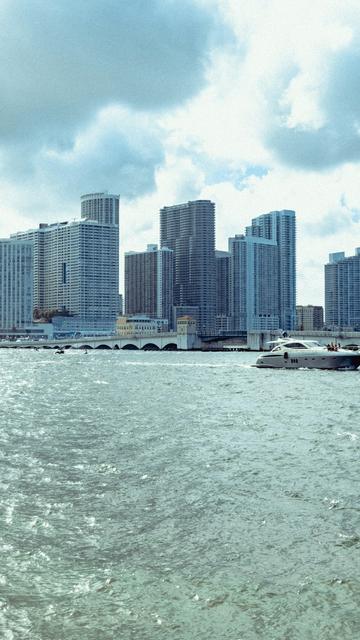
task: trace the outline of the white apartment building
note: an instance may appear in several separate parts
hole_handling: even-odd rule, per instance
[[[15,234],[13,239],[30,241],[33,245],[34,265],[34,284],[33,305],[39,312],[56,310],[63,311],[86,321],[105,322],[111,320],[115,323],[119,308],[119,256],[118,197],[107,194],[89,194],[82,197],[82,220],[49,224],[40,224],[39,228]]]
[[[2,331],[22,328],[27,324],[32,323],[33,289],[33,255],[32,251],[33,247],[31,242],[23,242],[13,239],[4,239],[0,241],[0,328]]]
[[[246,236],[257,237],[274,241],[277,245],[278,309],[280,328],[287,330],[291,330],[295,328],[296,324],[296,218],[295,211],[291,210],[279,210],[260,215],[252,220],[251,226],[247,227],[246,232]]]
[[[237,235],[229,239],[230,267],[230,311],[233,331],[247,331],[256,330],[261,331],[279,329],[279,303],[278,280],[278,248],[275,240],[259,237]]]
[[[94,220],[102,224],[119,225],[119,195],[110,194],[107,192],[101,192],[97,193],[90,193],[81,196],[81,218]]]
[[[325,321],[327,328],[335,330],[340,329],[354,330],[360,331],[360,247],[355,249],[355,255],[346,257],[344,252],[333,253],[329,255],[329,262],[325,266]]]
[[[62,310],[84,319],[116,318],[118,310],[118,238],[117,227],[110,225],[103,225],[91,220],[72,221],[47,225],[41,224],[38,229],[16,234],[16,239],[31,240],[34,246],[34,308],[41,311]]]

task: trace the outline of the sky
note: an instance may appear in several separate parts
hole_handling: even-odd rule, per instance
[[[331,252],[343,251],[350,256],[360,243],[360,2],[354,0],[130,0],[0,0],[0,210],[0,237],[47,222],[79,218],[81,193],[108,190],[121,196],[121,251],[144,250],[148,243],[158,242],[159,207],[197,199],[210,199],[216,203],[216,248],[226,250],[228,237],[242,232],[253,217],[272,210],[295,209],[297,216],[297,304],[323,304],[323,267]]]

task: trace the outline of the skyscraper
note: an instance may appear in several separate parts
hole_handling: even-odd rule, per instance
[[[330,254],[329,259],[329,263],[325,265],[325,323],[328,328],[333,329],[345,328],[350,329],[360,330],[360,248],[356,248],[354,256],[349,257],[345,257],[345,253],[341,252]]]
[[[89,194],[83,204],[96,202],[94,211],[83,209],[83,220],[50,224],[40,224],[39,228],[15,234],[14,239],[32,241],[34,256],[34,306],[40,313],[57,310],[65,312],[87,321],[110,323],[116,319],[119,306],[119,239],[118,214],[118,196],[109,196],[110,205],[102,211],[98,201],[102,198],[92,199]]]
[[[0,240],[0,329],[4,330],[8,330],[21,328],[32,322],[33,267],[33,248],[31,242],[24,242],[13,239]]]
[[[301,305],[297,305],[296,308],[297,317],[297,321],[296,330],[306,331],[321,330],[324,328],[324,311],[322,306],[317,306],[309,305],[305,306]]]
[[[230,300],[229,301],[230,289],[230,284],[229,280],[230,274],[230,252],[215,250],[216,266],[216,315],[229,316]]]
[[[83,218],[94,220],[101,224],[119,225],[119,195],[114,195],[107,192],[102,192],[98,193],[94,193],[86,194],[81,196],[81,218]]]
[[[253,219],[251,226],[246,229],[246,236],[265,238],[276,242],[278,249],[278,288],[279,310],[280,328],[288,330],[294,329],[296,325],[296,229],[295,212],[291,210],[282,210],[267,213]]]
[[[215,235],[215,204],[208,200],[198,200],[172,206],[163,207],[160,211],[160,235],[161,247],[168,247],[174,251],[175,274],[174,281],[174,306],[185,306],[198,307],[198,330],[201,335],[214,335],[215,327],[216,297]]]
[[[171,327],[173,298],[174,260],[173,251],[165,247],[158,249],[158,245],[148,245],[147,251],[139,252],[130,251],[125,254],[125,309],[126,315],[143,314],[153,318],[162,318],[167,319]]]
[[[216,311],[215,324],[216,334],[225,333],[231,329],[230,314],[230,252],[215,250],[216,274]]]
[[[278,247],[274,240],[265,238],[240,235],[229,238],[230,266],[230,311],[232,319],[232,327],[234,331],[270,330],[279,329],[278,278]]]

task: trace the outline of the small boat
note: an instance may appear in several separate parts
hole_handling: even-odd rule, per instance
[[[55,352],[55,354],[63,354],[65,353],[64,349],[57,349]]]
[[[360,353],[355,352],[335,346],[322,346],[317,341],[311,340],[288,339],[279,338],[278,340],[270,343],[274,345],[271,351],[262,353],[257,360],[255,366],[261,368],[276,368],[289,369],[310,368],[336,370],[356,370],[360,365]]]

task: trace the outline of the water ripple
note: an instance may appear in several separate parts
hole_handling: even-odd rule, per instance
[[[354,640],[360,636],[359,598],[360,584],[356,560],[360,544],[359,497],[358,493],[360,374],[316,371],[262,371],[252,367],[255,353],[157,353],[101,352],[91,353],[69,352],[60,360],[51,352],[1,351],[0,402],[0,552],[0,636],[6,640],[133,640],[152,640],[158,636],[171,640],[336,640]]]

